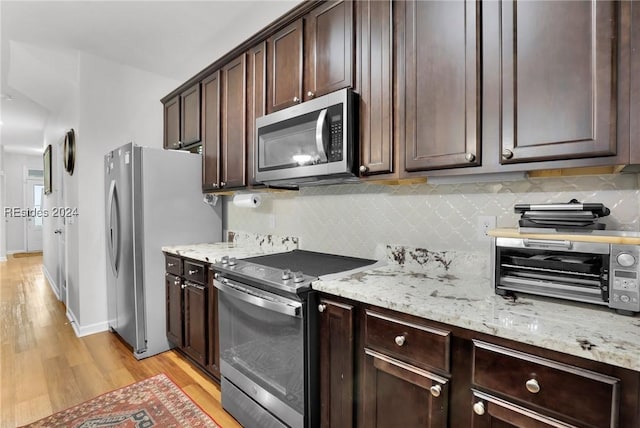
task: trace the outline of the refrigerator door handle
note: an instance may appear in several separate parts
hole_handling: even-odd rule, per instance
[[[108,220],[109,218],[108,231],[109,235],[108,238],[110,263],[114,276],[117,277],[118,273],[120,253],[120,235],[119,237],[120,229],[120,218],[118,198],[116,185],[116,181],[112,180],[110,187],[108,201]]]

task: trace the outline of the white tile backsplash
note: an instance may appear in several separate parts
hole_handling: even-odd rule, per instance
[[[225,229],[258,234],[299,237],[299,248],[363,257],[374,257],[377,245],[390,243],[433,250],[486,251],[489,247],[488,241],[478,241],[476,230],[477,216],[497,216],[497,227],[513,227],[517,225],[518,215],[513,212],[513,206],[517,203],[567,202],[574,198],[584,202],[600,202],[611,209],[611,215],[602,219],[608,229],[640,231],[640,175],[632,174],[527,179],[513,182],[429,185],[425,184],[386,186],[367,183],[304,188],[297,192],[262,193],[263,203],[259,208],[239,208],[230,203],[231,197],[224,197]],[[275,217],[275,228],[267,220],[271,214]]]

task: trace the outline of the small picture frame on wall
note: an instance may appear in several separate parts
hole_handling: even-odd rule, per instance
[[[51,159],[52,153],[51,154],[52,147],[50,143],[46,148],[43,154],[44,172],[44,194],[47,195],[52,193],[52,173],[51,169],[52,167],[52,163]]]

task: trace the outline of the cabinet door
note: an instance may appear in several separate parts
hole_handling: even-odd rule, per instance
[[[210,279],[207,291],[208,295],[208,325],[209,329],[208,334],[208,351],[206,369],[209,372],[219,379],[220,377],[219,348],[218,307],[217,290],[213,285],[213,275],[210,271]]]
[[[167,273],[165,277],[166,299],[166,327],[168,340],[173,344],[179,347],[183,347],[183,296],[181,279],[177,276]]]
[[[368,0],[356,2],[357,28],[357,87],[360,95],[359,99],[360,107],[361,175],[388,173],[393,172],[393,74],[392,51],[392,0]]]
[[[199,142],[201,138],[200,129],[201,124],[200,109],[200,83],[194,84],[194,86],[180,94],[180,115],[181,119],[180,124],[181,145],[184,146]]]
[[[300,19],[269,38],[268,43],[268,77],[269,81],[268,90],[269,100],[267,105],[269,113],[297,104],[302,100],[303,68],[303,20]]]
[[[347,428],[353,426],[354,378],[354,310],[352,306],[321,298],[319,309],[321,309],[320,317],[320,337],[319,341],[320,351],[320,379],[321,427],[342,427]]]
[[[630,134],[630,163],[635,164],[640,164],[640,119],[640,81],[640,5],[636,2],[631,2],[631,63],[630,76],[631,80],[630,103],[630,117],[633,118],[630,122],[631,131]]]
[[[247,164],[248,185],[253,185],[257,184],[255,177],[255,160],[256,138],[255,119],[266,114],[266,103],[267,99],[266,88],[266,62],[267,58],[266,51],[266,42],[263,42],[249,51],[247,59],[247,131],[246,135],[247,139],[247,149],[248,153]]]
[[[609,1],[558,1],[551,2],[503,1],[501,9],[501,56],[502,60],[501,107],[502,163],[525,162],[535,160],[550,160],[616,155],[616,48],[617,4]]]
[[[179,95],[167,101],[164,105],[164,140],[163,145],[165,149],[180,149],[180,110]]]
[[[236,188],[246,186],[246,65],[245,54],[242,55],[222,68],[222,90],[221,121],[222,138],[221,142],[222,156],[221,172],[222,180],[220,184],[220,188]]]
[[[202,117],[203,139],[203,178],[202,185],[203,191],[218,190],[220,181],[219,167],[220,153],[220,72],[216,70],[213,74],[202,81]]]
[[[353,46],[354,42],[353,29],[353,3],[349,0],[328,2],[311,11],[305,18],[304,87],[303,97],[305,100],[344,88],[353,86],[353,69],[354,57]]]
[[[206,287],[191,283],[187,283],[184,292],[184,351],[202,366],[206,366],[207,340],[207,325],[208,321],[207,312],[207,304]]]
[[[404,118],[405,136],[405,170],[415,171],[480,165],[480,143],[480,46],[478,34],[480,27],[480,3],[469,1],[404,1],[404,46],[399,48],[404,59],[398,62],[398,67],[404,67],[403,79],[405,111],[400,114]]]
[[[517,428],[521,427],[534,428],[575,428],[574,426],[546,416],[536,412],[486,394],[478,392],[474,392],[474,397],[472,407],[472,428]]]
[[[365,348],[363,397],[361,401],[363,422],[364,427],[388,427],[392,426],[405,427],[446,427],[448,418],[448,379],[405,363],[372,350]]]

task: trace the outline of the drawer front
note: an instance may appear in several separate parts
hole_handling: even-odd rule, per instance
[[[182,275],[182,262],[181,258],[169,255],[165,255],[165,268],[166,272],[171,273],[178,276]]]
[[[204,285],[206,282],[206,268],[204,264],[199,263],[185,260],[184,263],[184,268],[183,277],[188,280]]]
[[[402,361],[408,362],[419,367],[431,367],[449,372],[450,338],[451,332],[390,317],[367,309],[365,325],[365,346],[396,358]]]
[[[554,413],[558,416],[568,417],[573,422],[601,427],[617,426],[619,399],[619,379],[577,367],[480,341],[474,340],[473,365],[473,383],[476,387],[488,390],[507,397],[517,399],[541,407]]]

